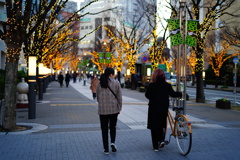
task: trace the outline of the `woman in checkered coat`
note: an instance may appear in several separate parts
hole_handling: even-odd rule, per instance
[[[117,151],[115,143],[116,136],[116,132],[117,118],[122,108],[122,96],[121,87],[119,81],[115,80],[114,77],[114,69],[112,68],[106,68],[104,74],[101,75],[100,79],[100,83],[98,84],[97,91],[98,111],[98,112],[100,119],[101,128],[102,132],[102,136],[104,151],[105,154],[109,154],[108,133],[108,128],[110,128],[110,135],[112,152],[116,152]]]

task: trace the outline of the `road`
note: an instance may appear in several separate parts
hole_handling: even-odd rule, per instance
[[[234,96],[233,92],[217,90],[208,89],[204,89],[205,96],[205,100],[209,103],[215,104],[215,101],[218,99],[226,97],[232,102],[230,103],[234,103]],[[129,97],[138,99],[139,100],[148,102],[146,101],[149,101],[145,98],[145,94],[141,92],[137,92],[133,90],[125,89],[124,87],[123,92],[123,94]],[[191,87],[187,88],[187,92],[191,101],[195,102],[196,96],[196,88],[189,88]],[[240,93],[237,93],[236,96],[237,103],[236,104],[240,105]],[[124,90],[129,90],[126,92],[124,92]]]
[[[223,91],[207,89],[203,90],[205,91],[206,103],[197,103],[195,102],[196,92],[196,88],[188,88],[187,91],[190,97],[190,99],[187,103],[186,110],[186,114],[189,115],[200,118],[201,119],[205,119],[211,123],[214,123],[228,127],[240,127],[239,120],[240,122],[239,112],[235,111],[234,113],[232,110],[227,110],[217,109],[215,106],[215,101],[220,98],[227,97],[233,102],[233,96],[232,92]],[[146,102],[149,100],[145,98],[145,93],[123,88],[122,91],[124,96],[130,97],[136,99]],[[238,105],[240,101],[239,94],[237,95]],[[224,119],[222,116],[219,115],[224,115]]]
[[[234,96],[233,92],[227,91],[216,90],[208,89],[204,89],[205,96],[205,100],[208,101],[210,101],[210,103],[215,103],[216,100],[219,99],[226,97],[227,98],[230,100],[233,105],[234,101]],[[196,88],[187,88],[187,93],[189,94],[189,98],[195,100],[196,98]],[[236,104],[239,105],[240,105],[240,95],[238,92],[236,95]]]

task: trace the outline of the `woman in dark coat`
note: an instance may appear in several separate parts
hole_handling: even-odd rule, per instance
[[[69,73],[69,71],[67,71],[67,74],[65,76],[66,87],[68,87],[71,76]]]
[[[64,86],[63,85],[63,80],[64,78],[61,71],[58,77],[58,82],[60,83],[60,87]]]
[[[153,72],[152,76],[151,81],[145,94],[146,98],[148,98],[149,99],[148,118],[147,128],[151,130],[151,134],[153,147],[155,151],[158,151],[159,146],[161,149],[164,145],[164,141],[165,137],[164,135],[164,131],[166,128],[166,122],[168,113],[169,101],[169,96],[174,97],[180,97],[183,95],[179,92],[175,92],[170,84],[166,82],[166,78],[163,70],[161,69],[157,69]]]

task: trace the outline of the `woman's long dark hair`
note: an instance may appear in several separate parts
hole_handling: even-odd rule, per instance
[[[110,75],[113,74],[114,76],[114,69],[112,68],[106,68],[104,72],[105,73],[101,75],[100,80],[100,84],[102,88],[107,88],[108,86],[108,80]]]
[[[161,69],[159,68],[155,70],[154,71],[152,75],[151,82],[155,83],[154,82],[160,83],[165,82],[166,82],[166,77],[164,71]]]

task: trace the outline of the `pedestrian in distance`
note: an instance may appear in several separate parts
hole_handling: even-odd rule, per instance
[[[169,96],[174,97],[181,97],[183,93],[179,92],[175,92],[170,84],[166,82],[166,77],[163,70],[161,69],[157,69],[153,72],[150,83],[145,94],[146,98],[150,100],[149,101],[148,106],[149,104],[148,113],[148,117],[147,128],[151,130],[151,133],[152,143],[154,151],[158,151],[159,148],[163,148],[165,139],[166,124],[168,112],[169,102]]]
[[[80,72],[79,77],[79,82],[81,82],[83,76]]]
[[[62,72],[60,72],[60,74],[58,76],[58,82],[60,83],[60,87],[64,86],[63,85],[63,82],[64,78],[62,74]]]
[[[87,76],[85,72],[83,75],[83,86],[87,86],[86,85]]]
[[[69,71],[67,71],[67,74],[65,76],[66,87],[70,86],[69,85],[70,80],[71,76],[69,73]]]
[[[73,76],[73,82],[76,83],[77,75],[76,71],[74,71]]]
[[[95,76],[97,75],[94,75],[91,80],[90,88],[92,92],[93,98],[94,101],[96,98],[96,92],[97,86],[99,83],[99,79]]]
[[[110,129],[110,133],[111,145],[112,152],[116,152],[117,151],[115,143],[116,136],[116,132],[117,118],[122,108],[122,94],[121,87],[119,81],[114,79],[114,69],[112,68],[106,68],[104,74],[102,74],[100,78],[100,82],[97,87],[97,93],[96,91],[97,96],[98,106],[98,113],[100,118],[100,122],[102,134],[103,145],[105,154],[109,154],[109,146],[108,133],[108,129]]]

